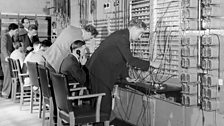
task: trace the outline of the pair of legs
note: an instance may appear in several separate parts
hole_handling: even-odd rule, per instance
[[[103,83],[100,79],[93,77],[90,79],[90,83],[91,93],[106,93],[106,95],[102,97],[101,105],[100,110],[100,111],[104,113],[109,113],[107,114],[111,115],[112,107],[112,98],[111,91],[113,91],[106,86],[108,84]],[[93,125],[95,126],[102,126],[105,124],[102,122],[101,123],[97,123]],[[110,117],[110,115],[108,119],[109,121]]]
[[[7,62],[2,61],[1,63],[2,67],[2,70],[4,75],[3,84],[2,91],[2,95],[7,98],[10,96],[11,90],[11,85],[12,87],[11,83],[11,79],[10,72],[9,63]]]

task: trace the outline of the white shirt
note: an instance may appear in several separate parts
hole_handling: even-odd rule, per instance
[[[25,58],[24,63],[25,64],[28,62],[26,61],[33,62],[37,62],[39,64],[44,65],[45,64],[45,60],[43,56],[44,51],[43,50],[39,50],[37,51],[33,51],[28,54]]]
[[[15,59],[13,60],[17,60],[18,59],[20,63],[21,67],[22,67],[24,59],[25,59],[25,53],[22,52],[18,49],[15,50],[11,53],[10,58]]]

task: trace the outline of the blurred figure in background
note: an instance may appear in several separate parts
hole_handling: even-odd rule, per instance
[[[26,37],[28,32],[28,28],[30,24],[30,22],[28,18],[27,17],[23,17],[21,20],[21,22],[17,25],[19,25],[18,34],[16,37],[18,38],[14,39],[20,41],[24,42],[24,40]]]
[[[26,17],[25,17],[21,19],[21,22],[25,30],[28,32],[28,29],[30,25],[30,20]]]
[[[37,40],[34,40],[33,47],[34,48],[33,51],[30,52],[25,58],[23,66],[23,72],[26,72],[26,65],[27,61],[32,62],[37,62],[39,64],[44,65],[46,61],[46,60],[43,55],[45,51],[46,50],[50,47],[52,43],[51,42],[50,40],[44,40],[40,42],[38,38]]]
[[[39,39],[37,35],[37,33],[38,27],[36,25],[32,24],[30,26],[29,24],[28,31],[26,34],[19,34],[19,41],[22,41],[24,49],[24,52],[27,54],[33,50],[33,41],[31,40],[38,39]]]
[[[2,92],[2,96],[6,98],[9,98],[11,91],[11,79],[9,66],[8,59],[10,55],[13,51],[14,50],[13,43],[13,36],[15,36],[16,35],[18,31],[17,32],[18,28],[18,25],[14,23],[12,23],[8,26],[8,30],[10,30],[2,36],[1,39],[1,62],[2,68],[4,75],[3,85]]]
[[[25,58],[25,54],[23,50],[22,43],[18,41],[14,42],[13,43],[13,47],[16,49],[11,53],[10,58],[11,58],[15,60],[17,60],[17,58],[20,62],[20,65],[22,65]]]
[[[27,64],[28,60],[30,62],[35,62],[41,65],[45,65],[46,60],[45,59],[43,56],[43,52],[49,47],[51,46],[51,41],[47,40],[45,40],[41,42],[39,40],[35,40],[33,44],[33,49],[34,47],[33,51],[30,52],[25,58],[22,68],[23,73],[28,73],[27,68]],[[24,84],[26,85],[30,85],[30,81],[29,77],[26,77],[24,80]],[[34,86],[33,89],[35,90],[39,89],[38,88]]]
[[[21,19],[21,23],[17,24],[19,25],[19,29],[18,32],[20,37],[21,37],[27,34],[28,33],[28,29],[30,25],[30,22],[28,18],[26,17],[25,17]]]

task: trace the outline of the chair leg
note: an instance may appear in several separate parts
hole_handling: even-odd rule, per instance
[[[38,111],[39,115],[39,118],[41,118],[41,113],[43,109],[42,107],[43,105],[43,96],[42,98],[41,94],[39,90],[39,95],[40,93],[39,98],[39,113]]]
[[[75,118],[73,112],[69,112],[69,117],[70,117],[69,121],[69,125],[71,126],[75,126]]]
[[[11,98],[13,101],[14,103],[16,99],[16,95],[17,91],[16,93],[17,89],[17,83],[16,78],[12,78],[12,89]]]
[[[11,99],[14,103],[15,99],[15,88],[14,90],[15,86],[14,79],[12,77],[12,81],[11,84],[12,82],[11,91]]]
[[[17,91],[18,84],[19,84],[15,78],[14,83],[14,92],[13,101],[16,102],[18,92]]]
[[[62,120],[59,116],[59,110],[57,108],[57,122],[58,126],[62,126]]]
[[[24,90],[25,89],[21,88],[20,99],[20,110],[22,110],[23,101],[24,97],[23,99],[24,95]]]
[[[31,90],[30,103],[30,113],[33,113],[33,106],[34,94],[32,86],[31,85]]]
[[[50,114],[49,120],[50,126],[54,126],[54,124],[53,117],[54,119],[53,106],[54,108],[52,98],[49,98],[49,105],[50,103],[49,108],[49,114],[50,112],[49,116]]]
[[[17,101],[16,100],[17,90],[17,82],[18,81],[14,80],[14,93],[13,91],[14,95],[13,98],[13,102]]]
[[[110,121],[105,121],[104,124],[104,126],[111,126],[109,125]]]
[[[46,125],[45,124],[45,119],[46,109],[46,105],[44,101],[43,103],[43,111],[42,122],[42,126]]]

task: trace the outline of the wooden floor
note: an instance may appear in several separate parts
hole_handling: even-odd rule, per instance
[[[18,101],[17,103],[12,102],[11,99],[7,99],[0,97],[0,126],[41,126],[42,124],[42,119],[38,118],[38,111],[36,108],[32,114],[31,114],[29,109],[29,105],[28,103],[24,105],[24,106],[21,111],[19,105]]]

